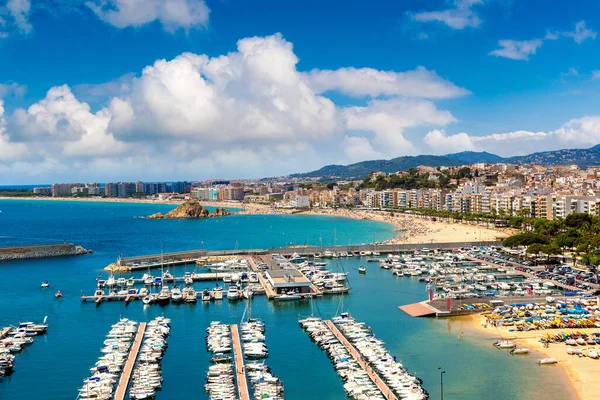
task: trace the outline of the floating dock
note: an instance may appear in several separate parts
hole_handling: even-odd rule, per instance
[[[325,322],[336,338],[346,347],[348,351],[355,360],[363,369],[378,388],[384,397],[388,400],[398,400],[398,399],[387,385],[372,368],[368,364],[361,355],[354,347],[337,328],[331,320],[326,320]]]
[[[234,355],[236,375],[236,379],[238,390],[239,400],[250,400],[250,397],[247,382],[240,338],[237,324],[233,324],[229,327],[231,328],[232,340],[234,351]]]
[[[146,323],[142,322],[139,326],[130,351],[129,356],[126,362],[121,375],[117,389],[114,396],[114,400],[124,400],[128,389],[129,383],[134,366],[141,346],[145,331],[146,327]]]

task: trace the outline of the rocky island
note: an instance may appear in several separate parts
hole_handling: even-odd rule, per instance
[[[216,208],[213,212],[209,212],[209,210],[202,206],[200,202],[196,200],[191,200],[183,203],[173,210],[165,214],[159,212],[145,217],[148,219],[198,219],[231,215],[230,212],[224,208]]]

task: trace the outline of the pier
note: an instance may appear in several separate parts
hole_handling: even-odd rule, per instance
[[[124,400],[129,384],[134,365],[141,346],[145,331],[146,327],[146,323],[142,322],[139,326],[130,351],[129,356],[124,366],[122,375],[121,375],[117,389],[115,393],[114,400]]]
[[[236,375],[236,383],[237,381],[239,400],[250,400],[249,392],[247,382],[242,351],[241,343],[237,324],[233,324],[229,327],[231,328],[232,340],[234,352],[234,356]]]
[[[25,245],[19,246],[14,246],[0,247],[0,261],[9,261],[29,259],[57,257],[88,254],[92,252],[80,246],[72,243],[54,243],[52,244]]]
[[[398,400],[398,399],[387,385],[372,368],[368,364],[361,355],[337,328],[331,320],[326,320],[325,323],[334,335],[346,348],[355,360],[363,369],[367,373],[369,377],[375,384],[387,400]]]
[[[150,255],[134,256],[119,259],[105,268],[105,270],[139,270],[160,268],[164,266],[182,265],[188,263],[194,263],[201,258],[229,256],[241,256],[264,255],[276,253],[286,256],[290,256],[295,253],[304,257],[311,256],[328,250],[336,253],[349,252],[376,251],[382,254],[408,252],[413,252],[417,250],[430,249],[449,250],[468,247],[493,246],[501,246],[502,242],[498,241],[451,242],[441,243],[431,241],[426,243],[404,244],[370,244],[343,246],[305,246],[263,249],[227,250],[207,250],[203,249]]]

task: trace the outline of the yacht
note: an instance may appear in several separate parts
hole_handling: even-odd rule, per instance
[[[235,300],[239,299],[239,289],[237,285],[233,284],[229,286],[227,293],[227,298],[231,300]]]
[[[183,296],[181,290],[178,286],[175,286],[172,291],[171,294],[171,299],[173,303],[181,303],[183,300]]]
[[[202,301],[210,301],[211,299],[211,294],[209,290],[208,289],[204,289],[202,293]]]
[[[171,298],[171,295],[168,286],[164,286],[159,293],[156,299],[158,303],[162,305],[167,304],[168,304]]]
[[[182,290],[183,295],[183,300],[187,303],[196,303],[197,301],[197,294],[195,290],[191,287],[187,287]]]

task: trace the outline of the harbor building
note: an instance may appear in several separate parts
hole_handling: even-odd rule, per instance
[[[266,279],[273,289],[278,294],[284,294],[291,291],[294,292],[307,294],[312,292],[311,287],[311,283],[300,271],[293,269],[288,270],[270,270],[266,272]]]

